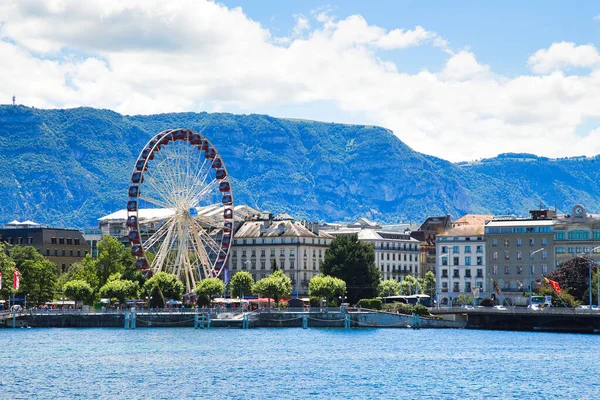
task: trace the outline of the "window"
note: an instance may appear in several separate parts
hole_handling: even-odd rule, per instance
[[[517,260],[521,260],[522,258],[522,252],[520,251],[518,252],[517,253]]]
[[[285,255],[285,249],[283,248],[281,249],[280,250],[280,256],[284,257]]]
[[[271,248],[270,251],[270,256],[273,257],[275,256],[275,248]]]
[[[459,248],[459,246],[453,246],[453,253],[460,253]]]
[[[465,253],[471,253],[471,246],[465,246]]]
[[[470,256],[466,256],[465,259],[465,265],[470,266],[471,264],[471,258]]]
[[[588,240],[590,235],[590,231],[580,230],[573,230],[568,233],[568,236],[569,240]]]
[[[71,238],[67,238],[66,240],[66,244],[68,245],[72,245],[72,240]]]
[[[390,259],[390,255],[391,254],[387,253],[387,258],[388,262]]]
[[[448,276],[448,270],[446,269],[442,269],[442,278],[447,278]]]
[[[246,249],[242,250],[242,257],[246,257],[246,250],[244,250]]]
[[[74,239],[74,244],[76,245],[80,245],[80,239]]]
[[[319,258],[322,258],[322,251],[323,250],[319,249]]]
[[[483,270],[481,269],[477,269],[477,273],[476,277],[478,278],[482,278],[483,276]]]
[[[453,272],[453,277],[455,278],[459,278],[459,271],[458,269],[454,269]]]
[[[295,256],[295,250],[296,249],[292,248],[290,250],[290,256],[293,257]]]
[[[261,257],[265,257],[266,253],[265,255],[266,250],[265,249],[261,249]]]
[[[251,269],[254,270],[256,269],[256,262],[257,261],[253,260],[251,262]]]
[[[447,266],[448,264],[448,258],[446,257],[442,257],[442,264],[443,266]]]
[[[453,257],[453,265],[457,266],[458,264],[459,266],[459,257]]]
[[[544,251],[542,253],[542,259],[545,260],[547,259],[547,253],[548,252]]]
[[[523,270],[523,268],[520,264],[518,267],[517,265],[517,274],[522,274]]]
[[[294,260],[290,260],[290,269],[295,269],[295,262]]]
[[[492,256],[493,260],[497,260],[498,258],[498,252],[496,251],[494,252],[493,252]]]
[[[307,262],[308,261],[304,260],[303,265],[304,269],[307,270]]]
[[[509,247],[510,243],[508,239],[505,239],[504,242],[504,247]]]
[[[505,260],[509,260],[510,258],[510,252],[506,251],[504,253],[504,258]]]
[[[54,249],[54,256],[58,256],[58,250],[56,249]]]
[[[465,292],[470,292],[471,290],[471,283],[472,282],[468,281],[466,282],[465,283]]]
[[[547,244],[547,240],[546,238],[542,238],[541,240],[541,244],[542,246],[546,246]]]
[[[510,283],[509,281],[505,281],[505,290],[507,290],[507,292],[510,288]]]
[[[535,239],[531,238],[530,240],[529,238],[529,246],[534,246],[535,244]]]
[[[546,264],[542,264],[542,273],[545,274],[548,272],[547,267],[547,265]]]
[[[66,250],[64,249],[62,249],[62,256],[66,256]]]
[[[477,259],[477,265],[483,265],[483,258],[482,256],[478,256]]]
[[[313,249],[313,257],[316,257],[316,251],[317,250]]]
[[[233,249],[232,252],[232,256],[233,258],[237,257],[237,250]]]
[[[442,253],[446,253],[448,252],[448,248],[446,246],[442,246],[441,251],[442,249]]]
[[[555,240],[564,240],[565,238],[565,232],[563,231],[558,231],[560,232],[555,232]]]
[[[305,258],[307,255],[307,249],[305,248],[303,254]]]
[[[470,269],[466,269],[465,272],[465,278],[471,278],[471,271]]]
[[[510,274],[510,267],[507,265],[505,265],[504,268],[504,273],[506,274]]]
[[[256,255],[256,249],[251,249],[251,257],[255,257]]]
[[[493,265],[493,274],[498,274],[498,267],[497,265]]]
[[[483,247],[482,245],[478,245],[476,248],[476,252],[478,253],[482,253],[483,251]]]
[[[247,244],[247,240],[245,239],[243,239],[242,242],[244,245]]]
[[[73,250],[70,250],[70,257],[73,257]]]
[[[57,244],[57,239],[56,237],[52,237],[51,240],[51,244]]]
[[[565,252],[565,248],[563,247],[556,247],[556,253],[559,254],[564,254]]]
[[[459,284],[458,282],[454,282],[453,286],[453,290],[454,292],[458,292],[460,291],[459,288]]]
[[[261,270],[265,270],[266,268],[266,263],[263,259],[263,261],[261,261]]]
[[[522,244],[522,239],[517,239],[517,246],[521,246]]]
[[[497,239],[493,239],[492,241],[492,245],[493,247],[497,247]]]

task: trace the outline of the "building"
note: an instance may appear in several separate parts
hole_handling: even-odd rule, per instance
[[[90,227],[83,230],[83,236],[87,243],[89,248],[89,252],[95,260],[98,256],[98,250],[97,246],[99,241],[102,239],[103,235],[102,230],[99,228]]]
[[[455,228],[461,226],[469,225],[474,226],[482,226],[493,219],[493,215],[487,214],[466,214],[456,220],[452,221],[452,227]]]
[[[486,258],[487,276],[496,282],[501,293],[501,301],[516,305],[527,305],[528,298],[525,294],[533,284],[544,275],[554,270],[556,263],[553,249],[555,217],[554,212],[549,210],[532,210],[530,218],[496,217],[485,226],[486,246]],[[492,286],[488,284],[485,292],[485,296],[494,298],[498,297]]]
[[[334,237],[319,230],[318,224],[304,221],[296,221],[286,213],[275,216],[265,212],[244,221],[235,233],[229,261],[229,269],[231,276],[239,271],[247,271],[257,280],[267,277],[271,272],[271,263],[274,259],[280,269],[292,280],[293,291],[299,295],[308,295],[308,281],[320,272],[320,265],[323,261],[325,252]]]
[[[581,255],[585,255],[596,263],[600,262],[600,216],[588,214],[585,208],[581,205],[575,205],[572,210],[571,214],[564,215],[556,218],[554,229],[555,233],[554,242],[555,266],[563,262]]]
[[[333,236],[356,234],[359,241],[371,243],[374,247],[375,255],[375,263],[381,274],[381,279],[385,280],[390,279],[400,281],[407,275],[411,275],[416,277],[421,276],[420,263],[420,244],[418,240],[412,238],[408,232],[403,232],[395,230],[387,230],[375,223],[364,218],[361,218],[354,223],[349,225],[327,225],[327,233]]]
[[[486,251],[484,229],[484,224],[480,225],[460,225],[444,233],[437,235],[436,250],[438,257],[436,271],[436,280],[439,305],[444,306],[457,304],[458,297],[462,294],[479,298],[487,290],[486,275]]]
[[[87,244],[79,230],[71,229],[51,228],[43,226],[32,221],[19,222],[15,220],[5,225],[0,230],[0,239],[9,246],[33,246],[42,255],[57,266],[57,273],[65,272],[73,263],[81,261],[89,251]]]
[[[418,229],[410,232],[411,237],[419,241],[420,245],[420,276],[423,277],[427,272],[431,271],[435,273],[436,269],[436,236],[446,231],[452,227],[450,215],[445,216],[437,217],[428,217]]]

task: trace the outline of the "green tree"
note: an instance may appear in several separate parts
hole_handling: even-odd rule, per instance
[[[273,299],[277,305],[280,299],[291,294],[292,286],[291,281],[281,270],[277,270],[265,278],[261,279],[254,284],[252,288],[252,292],[257,295],[269,298],[269,308],[270,306],[270,299]]]
[[[35,260],[29,260],[23,261],[20,271],[21,272],[20,289],[16,292],[19,297],[27,296],[28,303],[37,306],[45,303],[54,299],[55,292],[57,281],[56,265],[48,260],[36,258]]]
[[[460,294],[457,298],[457,302],[461,305],[468,305],[472,304],[473,300],[473,297],[469,295],[465,294]]]
[[[159,272],[149,279],[146,282],[143,287],[143,292],[148,294],[152,297],[151,302],[151,307],[164,307],[165,303],[165,299],[181,300],[184,289],[183,283],[179,281],[175,275],[164,272]]]
[[[574,308],[581,304],[581,301],[577,300],[574,296],[565,291],[561,291],[561,293],[556,293],[553,289],[548,283],[544,283],[534,288],[534,294],[541,296],[552,296],[552,305],[555,307],[565,307]]]
[[[378,287],[378,293],[380,297],[395,296],[400,295],[400,283],[395,280],[391,279],[389,280],[385,280],[381,281]]]
[[[430,296],[433,302],[433,299],[436,294],[436,280],[435,275],[432,271],[428,271],[425,275],[422,286],[422,293]]]
[[[82,261],[71,264],[67,271],[60,276],[59,279],[62,285],[69,281],[76,280],[82,280],[88,283],[96,293],[99,289],[99,279],[97,273],[95,260],[93,260],[90,254],[87,254]]]
[[[5,249],[5,245],[0,241],[0,272],[2,275],[2,286],[0,289],[0,299],[4,300],[8,300],[11,294],[13,287],[13,277],[15,266],[14,261],[6,254]]]
[[[23,267],[23,264],[27,261],[40,261],[45,258],[39,254],[35,247],[31,246],[15,246],[10,249],[10,256],[14,263],[16,268],[20,271]]]
[[[201,297],[204,297],[208,302],[210,304],[215,296],[222,295],[225,290],[225,285],[223,281],[218,278],[208,278],[200,281],[200,283],[196,286],[195,291],[196,294]]]
[[[72,299],[77,302],[82,302],[85,304],[89,304],[93,301],[94,295],[94,291],[90,285],[86,281],[82,280],[72,280],[64,284],[63,288],[63,292],[65,296]]]
[[[401,295],[406,295],[404,296],[418,294],[418,291],[419,287],[417,279],[411,275],[406,275],[400,284],[401,287],[400,292],[401,290]]]
[[[95,262],[96,270],[99,282],[99,286],[103,286],[107,281],[110,275],[116,273],[123,274],[128,266],[134,265],[135,261],[134,257],[131,254],[130,250],[125,248],[124,245],[115,238],[108,236],[104,236],[98,243],[98,256]]]
[[[563,292],[567,292],[574,297],[576,301],[581,302],[585,304],[589,304],[589,297],[585,297],[589,289],[589,268],[591,262],[593,272],[596,269],[592,261],[586,257],[577,257],[561,263],[556,270],[546,276],[547,278],[558,282]]]
[[[239,271],[234,275],[229,283],[230,287],[230,292],[232,296],[237,296],[241,297],[243,294],[247,294],[251,293],[254,280],[251,274],[246,271]]]
[[[138,282],[133,281],[116,279],[117,280],[110,280],[104,285],[100,288],[100,294],[103,298],[118,299],[121,304],[125,303],[127,298],[137,298],[138,296],[139,286]]]
[[[326,250],[324,260],[320,267],[321,273],[325,275],[336,277],[345,281],[347,286],[348,300],[351,304],[355,304],[360,298],[372,298],[376,296],[380,278],[379,272],[375,264],[375,255],[373,245],[368,243],[358,241],[357,235],[343,235],[336,238],[331,242],[330,247]]]
[[[335,304],[336,297],[344,295],[346,292],[346,283],[341,279],[329,276],[320,275],[315,276],[310,280],[308,285],[309,291],[309,296],[321,299],[326,299],[329,304]]]

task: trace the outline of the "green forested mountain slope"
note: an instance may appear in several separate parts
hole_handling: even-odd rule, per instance
[[[541,203],[567,210],[576,202],[581,202],[591,211],[596,211],[600,190],[596,160],[583,159],[553,160],[525,155],[513,156],[505,155],[471,164],[455,164],[413,151],[387,130],[377,127],[278,119],[269,116],[195,113],[164,114],[147,116],[123,116],[112,111],[83,108],[63,110],[41,110],[24,107],[0,106],[0,224],[15,219],[30,219],[44,224],[73,227],[95,226],[99,217],[125,207],[128,182],[136,156],[151,136],[164,129],[182,127],[201,131],[209,137],[222,155],[233,180],[236,203],[274,212],[287,211],[294,216],[318,220],[350,220],[362,216],[381,221],[420,221],[428,215],[450,214],[456,217],[467,212],[511,214],[524,214]]]

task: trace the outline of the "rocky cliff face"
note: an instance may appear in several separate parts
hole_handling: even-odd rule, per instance
[[[233,181],[236,202],[272,212],[286,211],[295,216],[317,220],[350,220],[363,216],[382,221],[419,221],[430,215],[450,214],[456,217],[468,212],[510,214],[524,214],[541,203],[567,210],[576,202],[584,203],[590,211],[596,210],[600,192],[596,159],[549,160],[544,158],[505,155],[471,164],[456,164],[415,152],[384,128],[271,118],[267,116],[195,113],[164,114],[147,116],[123,116],[112,111],[83,108],[64,110],[42,110],[23,107],[1,106],[0,114],[0,222],[29,219],[50,225],[76,227],[95,226],[99,217],[124,207],[129,177],[137,154],[152,135],[167,128],[187,127],[207,134],[222,155]]]

